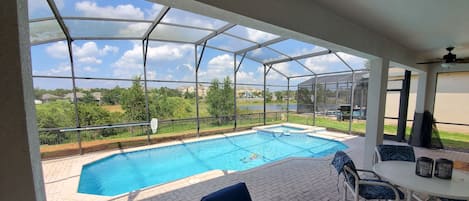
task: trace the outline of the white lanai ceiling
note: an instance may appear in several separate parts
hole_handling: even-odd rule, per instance
[[[325,8],[330,10],[341,16],[381,34],[402,45],[417,52],[421,56],[428,58],[441,57],[446,52],[445,48],[449,46],[456,46],[455,52],[459,57],[469,57],[469,1],[465,0],[359,0],[338,1],[322,0],[318,0],[319,4]]]

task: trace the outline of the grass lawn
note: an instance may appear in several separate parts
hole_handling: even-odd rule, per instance
[[[465,151],[469,151],[469,134],[462,133],[450,132],[439,130],[439,134],[443,144],[445,148],[458,150]],[[321,117],[316,117],[316,126],[324,127],[348,133],[349,121],[337,121],[329,118]],[[311,117],[305,117],[304,115],[300,115],[290,114],[289,118],[289,122],[303,124],[307,123],[307,124],[311,125],[312,119]],[[352,131],[357,134],[365,135],[366,127],[366,122],[357,122],[354,120],[352,127]],[[384,125],[384,133],[388,134],[395,135],[397,130],[397,125]],[[407,126],[406,133],[406,137],[408,138],[411,132],[411,128]]]
[[[104,106],[100,106],[104,109],[110,112],[117,112],[122,113],[126,112],[122,109],[121,105],[102,105]]]

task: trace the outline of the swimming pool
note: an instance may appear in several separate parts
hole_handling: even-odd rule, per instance
[[[79,183],[78,192],[83,193],[110,196],[121,194],[146,187],[165,183],[215,169],[241,171],[286,158],[291,157],[322,157],[348,147],[340,142],[321,138],[308,136],[304,134],[278,135],[260,131],[234,136],[214,139],[138,151],[116,154],[83,166]]]

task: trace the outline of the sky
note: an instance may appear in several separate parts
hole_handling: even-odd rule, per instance
[[[113,22],[87,21],[72,19],[65,19],[65,23],[73,37],[101,36],[106,37],[142,37],[163,6],[142,0],[97,0],[93,1],[85,0],[55,0],[60,14],[65,17],[92,17],[142,20],[138,22]],[[75,77],[104,78],[121,78],[130,79],[136,76],[144,77],[142,40],[75,40],[72,45]],[[195,48],[193,44],[180,42],[194,42],[212,32],[208,30],[197,30],[186,28],[175,27],[170,24],[159,24],[150,36],[151,39],[172,40],[180,41],[176,43],[155,41],[150,41],[147,57],[147,79],[152,80],[182,81],[195,82]],[[199,81],[209,82],[214,79],[223,80],[227,75],[233,80],[234,57],[233,53],[217,50],[210,47],[231,51],[235,51],[249,47],[275,38],[280,36],[237,25],[227,31],[209,40],[203,56],[199,70]],[[31,46],[33,76],[61,76],[70,77],[72,74],[66,41],[59,41]],[[304,66],[317,73],[349,70],[335,55],[326,55],[317,57],[277,64],[272,67],[289,76],[311,74]],[[223,21],[172,8],[161,22],[193,26],[208,29],[219,29],[228,23]],[[268,46],[291,57],[325,50],[324,48],[292,39],[288,39]],[[244,59],[237,74],[237,83],[263,84],[263,64],[250,59]],[[44,40],[63,37],[58,28],[53,26],[54,20],[50,20],[48,26],[43,26],[41,30],[39,23],[31,25],[31,35],[32,41]],[[76,80],[78,88],[111,88],[118,85],[122,87],[130,86],[130,82],[124,81],[94,80]],[[29,14],[31,20],[53,16],[45,0],[29,0]],[[58,88],[72,88],[72,81],[68,79],[34,78],[35,88],[53,89]],[[248,57],[265,62],[286,57],[268,48],[260,48],[247,53]],[[362,69],[367,60],[343,53],[338,54],[355,69]],[[273,85],[287,85],[287,80],[281,75],[272,70],[267,77],[267,83]],[[149,83],[150,87],[167,86],[173,88],[192,84],[156,83]],[[308,78],[291,79],[291,85],[295,85]],[[231,35],[250,40],[254,42],[241,40]],[[237,61],[241,61],[241,56],[237,55]],[[197,51],[201,52],[200,45]]]

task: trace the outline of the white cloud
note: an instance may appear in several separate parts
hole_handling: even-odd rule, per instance
[[[223,54],[212,58],[208,63],[207,69],[199,71],[199,77],[205,80],[210,80],[217,79],[221,81],[228,76],[233,82],[233,75],[234,77],[233,68],[233,56],[227,54]],[[259,80],[254,72],[243,71],[244,66],[242,65],[240,69],[237,74],[237,83],[255,83]]]
[[[249,39],[256,42],[261,41],[261,42],[270,40],[275,38],[278,36],[269,33],[253,29],[249,28],[246,28],[246,31],[248,39]]]
[[[317,73],[322,73],[328,71],[328,68],[333,68],[333,66],[340,65],[338,62],[340,62],[336,56],[332,54],[328,54],[323,56],[315,57],[308,58],[304,60],[304,65],[306,66],[314,72]]]
[[[254,83],[258,82],[258,80],[255,75],[254,72],[248,72],[239,70],[237,74],[237,82],[240,83]]]
[[[147,23],[132,23],[132,24],[121,26],[120,27],[119,32],[118,30],[119,35],[125,36],[138,37],[142,36],[148,30],[149,26]]]
[[[103,49],[101,50],[101,54],[105,55],[109,53],[117,53],[119,50],[119,48],[115,46],[105,45]]]
[[[156,79],[156,75],[157,75],[156,71],[147,71],[147,79],[150,80],[155,80]]]
[[[99,64],[101,60],[96,57],[108,55],[110,53],[117,53],[119,50],[119,48],[114,46],[106,45],[102,48],[99,48],[95,42],[87,42],[81,45],[72,44],[73,55],[76,61],[80,62],[89,63],[97,63]],[[54,58],[63,59],[67,59],[69,56],[67,44],[63,41],[59,41],[50,45],[46,47],[46,53],[50,56]]]
[[[131,19],[144,19],[144,13],[141,9],[134,6],[130,4],[126,4],[113,6],[100,6],[95,2],[85,1],[75,3],[75,9],[81,12],[84,16],[91,17],[103,17],[108,18]]]
[[[78,74],[89,73],[93,73],[98,72],[98,68],[93,67],[93,65],[103,65],[103,57],[110,54],[114,54],[120,51],[118,47],[109,45],[105,45],[101,48],[94,42],[87,42],[80,45],[73,43],[72,46],[74,59],[75,69]],[[46,52],[50,57],[64,61],[68,61],[69,57],[68,52],[68,48],[66,43],[62,41],[50,44],[52,45],[46,46]],[[45,72],[36,72],[39,73],[49,75],[70,75],[70,67],[68,63],[65,65],[61,63],[59,67],[51,69]]]
[[[53,58],[62,59],[64,59],[69,58],[69,54],[67,44],[63,41],[58,41],[60,42],[53,43],[50,45],[46,47],[46,53]]]
[[[80,57],[84,57],[90,55],[97,55],[99,52],[97,45],[95,42],[86,42],[81,46],[77,45],[73,45],[73,52],[74,56]]]
[[[83,64],[102,64],[102,60],[98,57],[106,56],[110,53],[117,53],[119,50],[119,48],[114,46],[106,45],[102,48],[99,48],[97,44],[94,42],[87,42],[82,45],[83,46],[72,44],[73,50],[73,54],[75,59],[78,63],[78,65]]]
[[[151,8],[152,9],[146,9],[145,12],[147,15],[148,16],[147,19],[153,19],[151,20],[155,19],[160,12],[162,8],[162,6],[158,4],[154,3]]]
[[[40,0],[28,0],[28,9],[29,13],[41,12],[44,13],[44,12],[51,13],[50,8],[46,1]],[[59,9],[63,8],[64,4],[63,0],[54,0],[55,3],[58,9]]]
[[[274,70],[271,69],[268,73],[267,78],[267,80],[272,81],[285,81],[286,79],[285,77],[278,73]],[[289,64],[287,63],[281,63],[273,65],[273,68],[283,73],[284,74],[289,75],[290,73],[289,68]],[[263,66],[259,66],[257,69],[257,73],[261,75],[261,77],[264,72],[264,68]]]
[[[179,59],[192,58],[193,54],[194,47],[191,45],[169,44],[157,45],[149,45],[147,55],[148,62],[174,62]],[[112,64],[114,68],[113,75],[119,77],[127,77],[130,75],[134,75],[137,73],[142,73],[143,65],[143,54],[142,45],[138,43],[134,43],[133,48],[124,52],[124,53],[117,61]],[[175,67],[177,71],[179,67],[180,68],[187,68],[192,71],[194,68],[189,64],[183,64],[185,65]],[[148,71],[148,76],[153,78],[151,79],[156,79],[156,73],[151,74],[151,71]],[[170,78],[167,75],[164,79]]]
[[[198,73],[202,78],[202,76],[207,80],[211,80],[215,78],[224,79],[224,77],[229,76],[232,78],[233,72],[233,58],[231,55],[227,54],[223,54],[215,57],[209,60],[208,65],[206,71],[202,71]]]
[[[153,46],[149,46],[147,56],[149,60],[161,60],[168,61],[181,59],[181,58],[190,56],[188,54],[193,52],[194,48],[192,45],[187,45],[169,44],[165,44],[163,45]],[[140,52],[141,50],[141,45],[140,47]]]
[[[141,75],[141,72],[143,68],[143,59],[142,46],[137,44],[134,44],[133,48],[124,52],[124,53],[116,62],[112,64],[114,68],[113,73],[114,76],[119,77],[129,77],[129,75],[135,75],[137,71],[137,75]]]
[[[181,66],[177,66],[177,70],[181,70],[182,67],[186,68],[187,70],[191,72],[196,72],[194,70],[194,66],[190,64],[184,64]]]
[[[174,78],[172,74],[167,74],[164,79],[167,80],[173,80],[173,78]]]
[[[286,75],[294,75],[294,73],[292,74],[289,69],[289,63],[281,63],[273,65],[273,69],[274,68],[282,73]],[[282,75],[278,73],[274,70],[270,70],[268,75],[267,78],[273,80],[285,80],[285,77]]]
[[[86,56],[84,57],[80,57],[76,60],[80,63],[85,64],[102,64],[102,60],[95,57],[90,56]]]
[[[88,72],[96,72],[99,70],[96,68],[94,68],[90,66],[85,66],[84,68],[83,66],[83,71]]]
[[[32,73],[35,75],[39,75],[56,76],[65,76],[63,75],[70,76],[71,74],[71,68],[69,64],[65,63],[62,63],[57,66],[57,67],[45,70],[38,71],[36,70]]]
[[[309,68],[316,73],[333,72],[342,71],[346,71],[350,69],[333,54],[329,54],[327,55],[326,55],[315,57],[308,58],[304,60],[304,65],[305,65]],[[339,52],[338,55],[354,68],[362,68],[365,64],[367,60],[362,58],[347,54]]]
[[[163,18],[163,22],[171,23],[175,23],[187,25],[212,29],[216,29],[226,23],[222,21],[213,18],[209,18],[204,16],[188,12],[180,10],[173,10],[171,15],[168,15]]]

